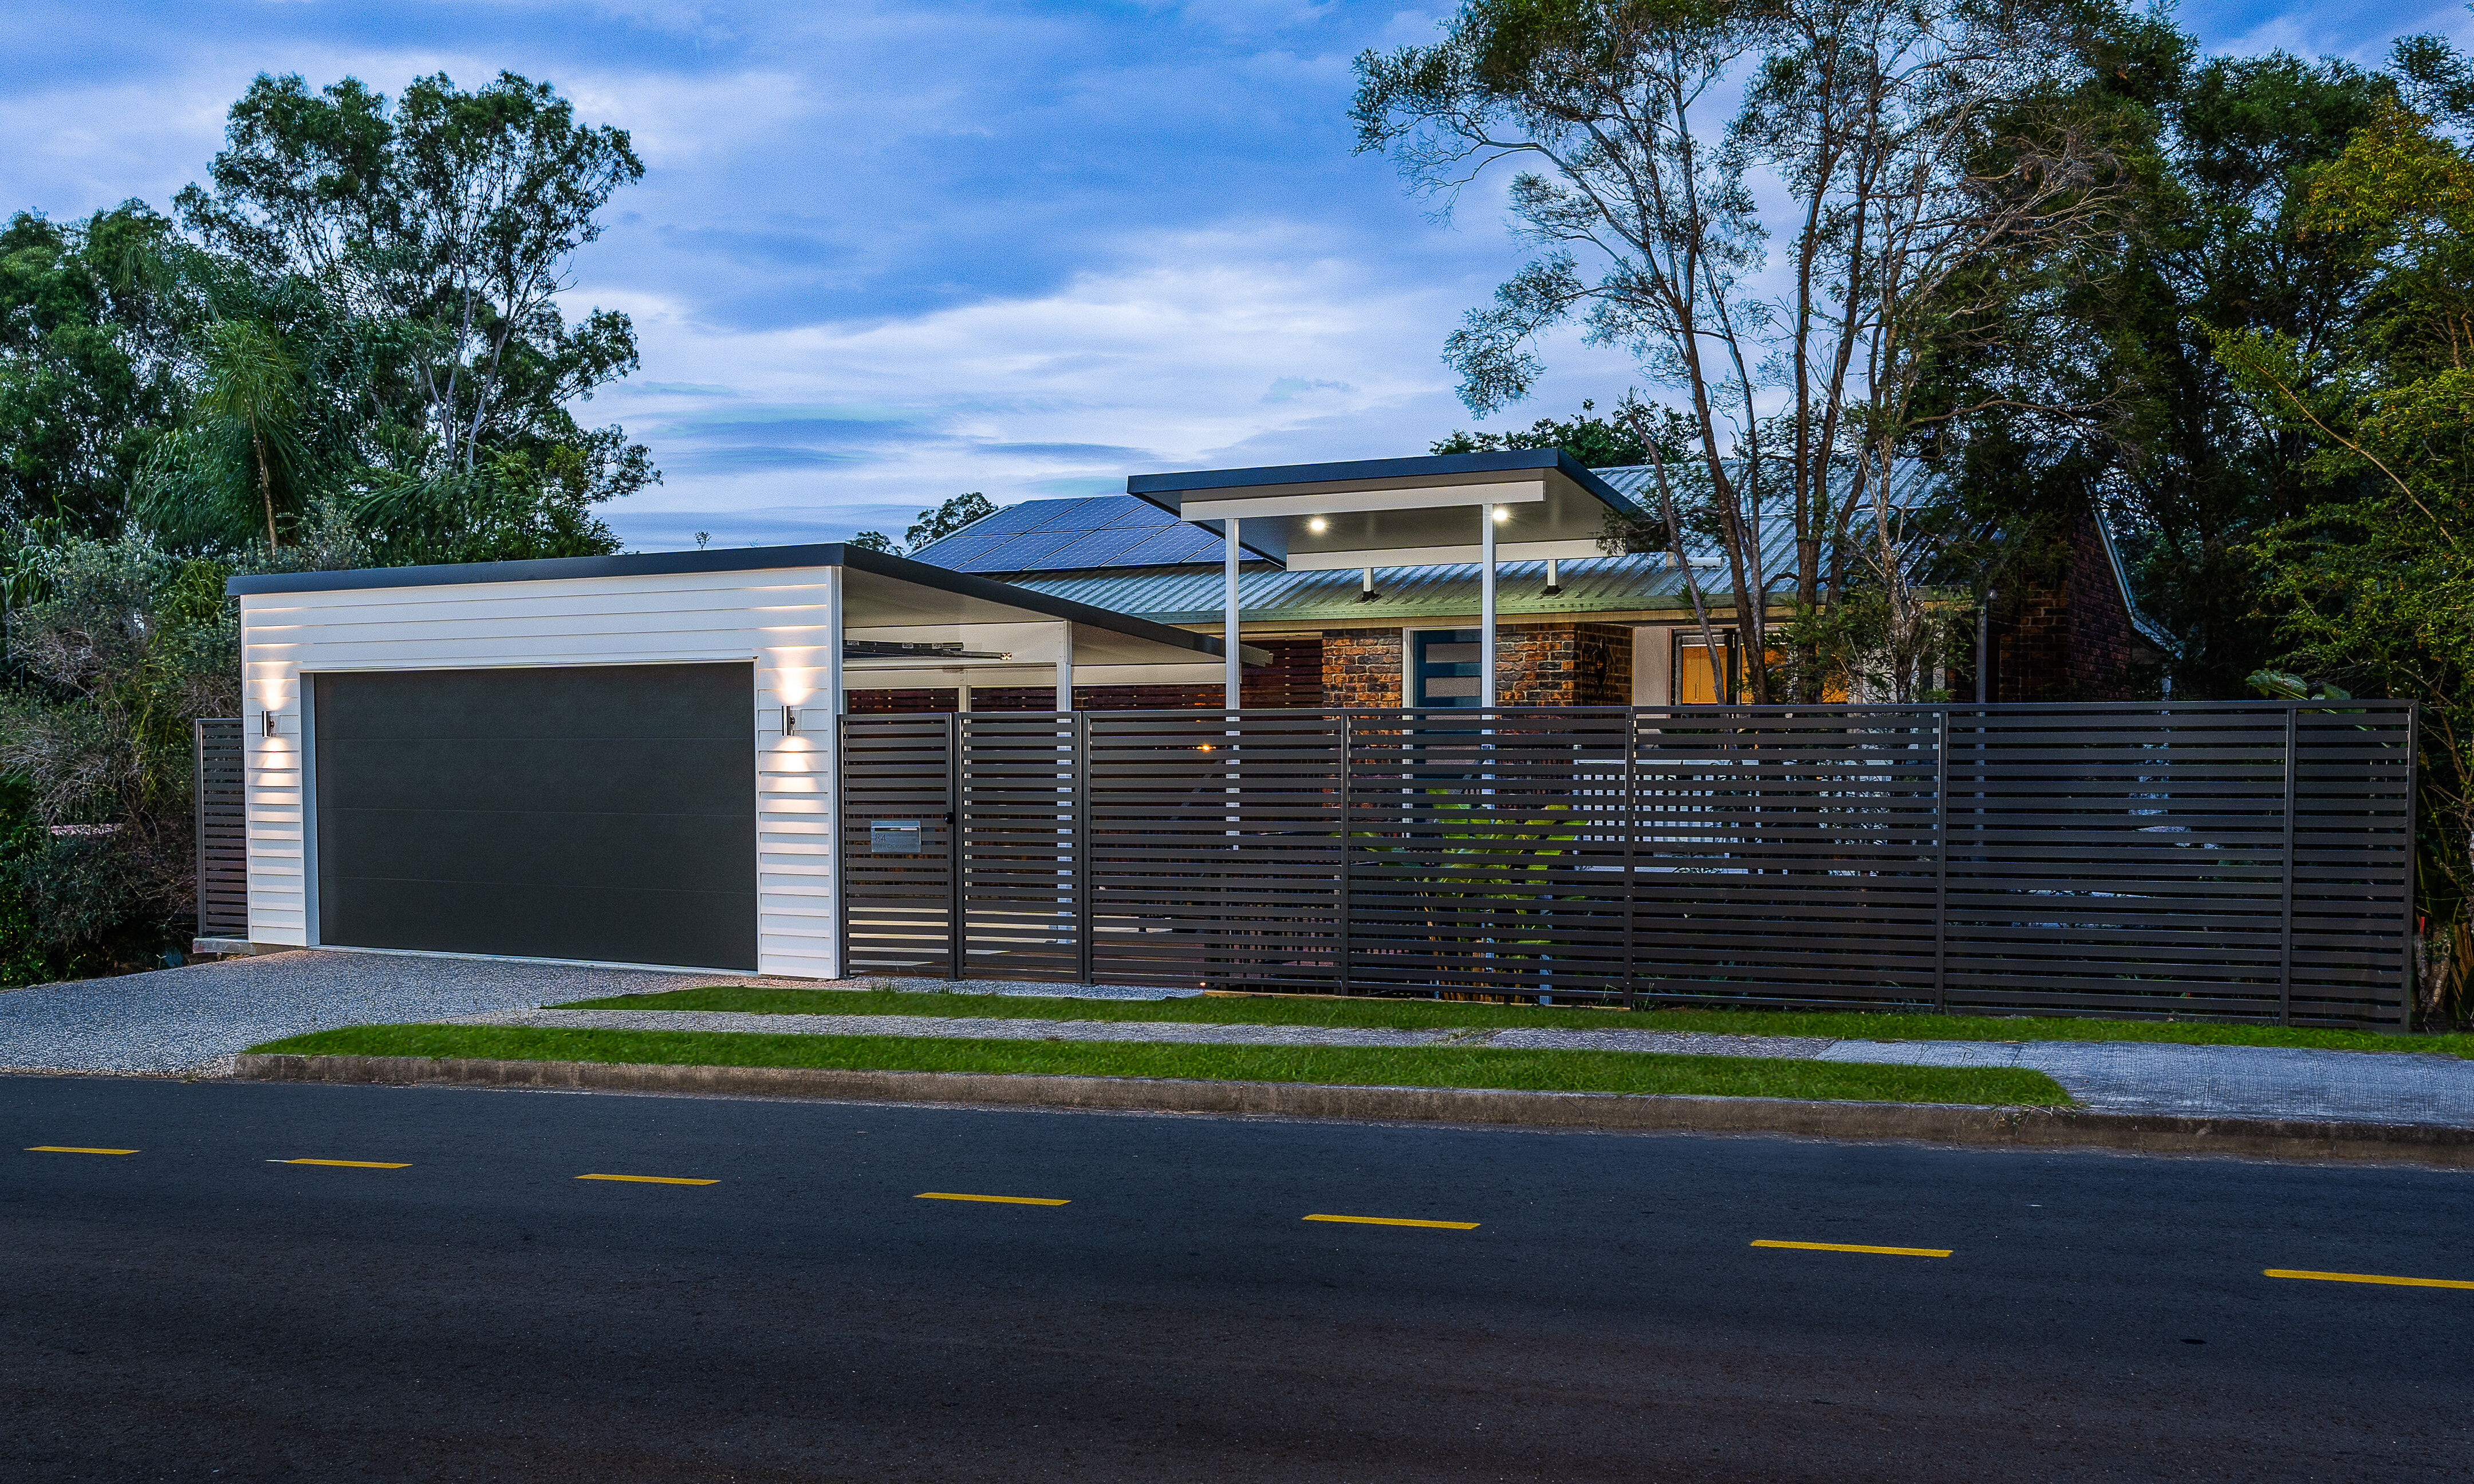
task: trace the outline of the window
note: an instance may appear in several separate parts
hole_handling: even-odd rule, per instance
[[[1708,650],[1696,630],[1681,630],[1676,633],[1673,670],[1674,705],[1711,705],[1723,702],[1714,687]],[[1726,682],[1724,703],[1749,702],[1736,634],[1723,631],[1719,636],[1724,653],[1719,665]],[[1835,682],[1827,686],[1821,702],[1832,705],[1846,704],[1849,699],[1844,684]],[[1772,649],[1766,657],[1775,682],[1776,667],[1785,662],[1785,652]]]
[[[1478,630],[1420,631],[1412,633],[1411,671],[1407,704],[1413,706],[1475,707],[1482,704],[1482,635]]]

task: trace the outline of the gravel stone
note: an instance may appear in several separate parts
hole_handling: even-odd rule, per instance
[[[554,1001],[722,983],[806,983],[810,982],[401,954],[305,950],[200,964],[130,975],[60,983],[0,993],[0,1069],[215,1075],[216,1063],[255,1044],[309,1031],[364,1023],[413,1021]]]

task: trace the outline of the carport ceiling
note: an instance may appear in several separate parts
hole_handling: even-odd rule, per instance
[[[1459,551],[1480,543],[1477,506],[1497,505],[1506,512],[1495,532],[1506,547],[1595,542],[1611,512],[1637,517],[1640,513],[1622,494],[1560,450],[1541,449],[1137,476],[1128,481],[1128,492],[1215,530],[1230,515],[1240,520],[1242,543],[1299,570],[1373,563],[1399,553],[1430,554],[1429,560],[1470,560]],[[1534,555],[1596,554],[1592,547]]]

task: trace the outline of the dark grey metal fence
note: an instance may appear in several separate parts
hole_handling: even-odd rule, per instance
[[[1004,713],[846,717],[842,725],[844,935],[853,971],[1346,992],[1447,991],[1650,1002],[2237,1018],[2402,1029],[2411,935],[2413,709],[2401,702],[1784,708]]]
[[[198,937],[246,939],[249,928],[246,843],[245,752],[240,719],[198,719],[193,727]]]

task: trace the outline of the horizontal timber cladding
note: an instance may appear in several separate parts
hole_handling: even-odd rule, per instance
[[[2155,705],[1115,712],[845,718],[843,766],[848,945],[860,971],[1371,993],[1430,991],[1679,1003],[2231,1018],[2401,1028],[2411,928],[2413,711],[2406,703]]]

